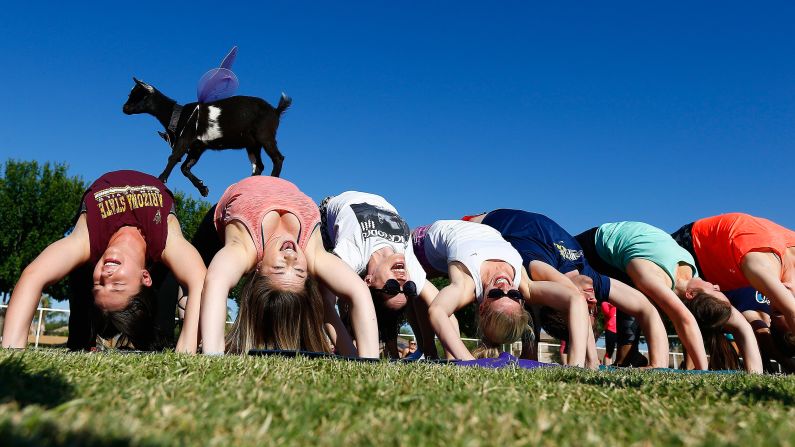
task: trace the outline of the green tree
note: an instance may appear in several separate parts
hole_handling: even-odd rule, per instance
[[[197,200],[188,196],[183,191],[174,191],[176,215],[180,223],[183,234],[187,240],[191,240],[208,210],[212,207],[211,203],[201,199]]]
[[[71,227],[81,198],[86,185],[80,177],[67,176],[67,164],[46,162],[42,165],[35,161],[25,161],[7,160],[3,166],[0,184],[0,248],[0,293],[5,294],[10,293],[24,268],[45,248],[51,243],[63,237]],[[44,291],[58,300],[67,297],[67,286],[64,280]]]

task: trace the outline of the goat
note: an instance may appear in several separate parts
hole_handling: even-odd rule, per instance
[[[190,103],[182,106],[143,81],[133,78],[135,83],[123,108],[123,112],[128,115],[146,113],[154,116],[165,128],[166,132],[157,132],[170,144],[172,151],[166,166],[159,179],[165,183],[174,167],[187,152],[187,157],[181,166],[182,173],[187,177],[203,196],[207,196],[209,191],[202,181],[190,171],[206,149],[220,150],[245,148],[252,166],[252,175],[260,175],[264,168],[260,152],[263,147],[274,165],[270,176],[279,176],[285,158],[279,150],[275,138],[281,116],[292,103],[292,99],[283,93],[276,108],[259,98],[244,96],[235,96],[208,103]]]

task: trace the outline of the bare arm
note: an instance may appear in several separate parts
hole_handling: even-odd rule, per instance
[[[427,358],[438,358],[438,354],[435,342],[435,333],[429,317],[429,308],[439,291],[430,281],[426,281],[424,286],[418,297],[411,301],[411,306],[413,307],[416,317],[416,323],[418,327],[419,337],[421,341],[420,349]],[[454,314],[449,317],[455,319]]]
[[[574,293],[568,288],[556,283],[547,281],[533,281],[529,289],[529,295],[528,299],[531,304],[545,305],[566,314],[568,319],[569,327],[569,352],[567,365],[585,367],[587,344],[589,339],[588,334],[591,330],[590,320],[586,302],[579,293]]]
[[[724,327],[734,336],[735,340],[739,347],[744,361],[745,370],[750,373],[763,373],[763,366],[761,356],[754,332],[749,323],[738,310],[733,307],[731,309],[731,315]]]
[[[90,252],[87,228],[84,213],[79,219],[73,232],[69,235],[51,244],[25,268],[13,290],[9,304],[4,325],[2,346],[6,348],[25,348],[27,344],[27,336],[32,319],[44,288],[60,280],[75,268],[89,259]]]
[[[162,259],[165,264],[173,273],[178,282],[188,291],[188,296],[183,325],[176,348],[177,352],[196,353],[198,342],[199,322],[202,290],[206,273],[206,268],[196,248],[183,238],[179,223],[174,216],[169,216],[168,224],[169,230],[166,247],[163,253]]]
[[[638,321],[646,337],[649,348],[649,368],[668,368],[669,345],[666,330],[658,311],[642,293],[620,281],[610,278],[610,285],[609,302],[625,313],[635,317]]]
[[[677,333],[696,369],[706,370],[708,366],[707,357],[702,337],[695,318],[669,286],[662,275],[666,275],[658,265],[644,259],[633,259],[627,266],[627,272],[639,290],[656,303],[672,322]]]
[[[365,284],[348,265],[332,254],[325,251],[319,241],[320,237],[317,233],[312,236],[307,253],[313,253],[312,259],[309,265],[310,273],[315,275],[335,295],[349,301],[351,305],[351,320],[356,338],[359,357],[379,358],[378,329],[374,307],[370,292]]]
[[[743,273],[751,285],[767,297],[774,308],[782,314],[790,331],[795,333],[795,297],[792,292],[781,280],[781,264],[777,261],[772,253],[752,252],[745,255],[740,263]]]
[[[224,331],[226,319],[226,303],[230,291],[250,268],[251,261],[245,247],[235,240],[227,240],[226,244],[213,258],[208,268],[201,293],[200,316],[200,325],[202,337],[202,349],[205,354],[221,354],[225,352]]]
[[[452,262],[449,266],[449,272],[450,284],[442,289],[433,301],[428,310],[429,318],[432,326],[445,350],[456,359],[465,360],[473,360],[474,358],[462,341],[459,334],[450,319],[454,312],[475,300],[474,291],[474,280],[458,262]]]
[[[332,343],[339,354],[347,356],[356,356],[356,350],[351,337],[344,325],[335,307],[337,298],[333,293],[325,287],[320,286],[324,301],[324,320]]]

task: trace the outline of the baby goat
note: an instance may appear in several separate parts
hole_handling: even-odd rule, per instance
[[[187,152],[187,157],[180,169],[204,197],[209,191],[202,181],[190,171],[206,149],[220,150],[245,148],[252,165],[252,175],[260,175],[264,168],[259,149],[264,148],[273,163],[272,176],[279,176],[285,158],[278,149],[275,137],[282,113],[291,105],[292,100],[283,93],[276,108],[259,98],[244,96],[235,96],[209,103],[191,103],[181,106],[145,82],[133,78],[135,84],[122,110],[127,115],[145,113],[152,115],[166,128],[166,132],[157,132],[172,146],[172,153],[164,170],[158,178],[165,183],[173,168]]]

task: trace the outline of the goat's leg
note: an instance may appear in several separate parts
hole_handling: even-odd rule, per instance
[[[279,150],[276,143],[275,139],[271,139],[273,140],[266,141],[263,145],[266,152],[272,160],[273,164],[273,168],[270,176],[278,177],[280,174],[282,168],[284,157]]]
[[[210,191],[203,182],[191,172],[191,168],[195,165],[205,148],[201,148],[199,149],[191,149],[185,161],[181,166],[181,171],[192,183],[199,191],[202,196],[206,197]]]
[[[252,165],[252,175],[260,175],[264,169],[264,165],[261,158],[261,149],[260,145],[255,147],[247,147],[246,150],[250,161]]]
[[[183,151],[173,150],[171,155],[168,157],[168,161],[166,166],[164,170],[158,178],[164,183],[166,182],[176,164],[182,159]]]

